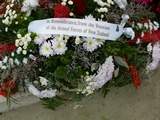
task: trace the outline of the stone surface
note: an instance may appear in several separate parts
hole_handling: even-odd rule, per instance
[[[99,94],[85,98],[80,102],[78,103],[71,103],[61,106],[54,111],[46,109],[46,108],[39,103],[17,109],[0,115],[0,120],[160,120],[160,70],[156,72],[155,72],[153,76],[148,80],[144,80],[142,85],[140,89],[138,90],[137,90],[131,85],[126,86],[121,88],[113,88],[109,94],[104,98]]]

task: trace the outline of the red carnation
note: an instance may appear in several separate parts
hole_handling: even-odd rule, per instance
[[[75,8],[74,13],[78,15],[83,16],[85,14],[87,6],[85,0],[72,0],[75,6]]]
[[[70,11],[69,7],[65,6],[61,4],[58,4],[54,6],[54,17],[59,18],[68,18],[70,13]]]

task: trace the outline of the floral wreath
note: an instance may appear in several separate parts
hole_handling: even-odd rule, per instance
[[[49,108],[54,108],[55,103],[60,103],[56,101],[74,100],[78,95],[78,98],[95,93],[96,90],[101,90],[105,95],[110,87],[120,87],[132,82],[135,87],[139,88],[141,84],[141,79],[145,76],[147,76],[150,71],[154,70],[158,67],[160,59],[160,34],[159,25],[160,3],[153,0],[132,0],[127,2],[127,0],[77,0],[18,0],[20,1],[12,0],[7,1],[3,0],[0,3],[0,37],[1,41],[0,48],[1,57],[0,66],[1,76],[0,95],[7,96],[6,92],[10,91],[10,92],[14,91],[15,85],[17,90],[22,87],[27,88],[31,93],[45,101]],[[57,17],[60,20],[70,20],[75,19],[87,21],[96,22],[99,24],[105,23],[117,25],[117,31],[121,31],[123,34],[115,40],[100,39],[100,38],[77,35],[66,35],[60,32],[55,34],[47,34],[46,30],[41,32],[45,34],[39,34],[32,31],[28,31],[28,27],[33,21],[42,20],[46,21],[50,18],[55,21]],[[34,26],[34,30],[37,31],[42,29],[43,23],[38,26]],[[10,81],[15,84],[9,85],[10,89],[2,87],[8,84]],[[122,32],[118,26],[124,28]],[[116,35],[112,30],[110,34]]]

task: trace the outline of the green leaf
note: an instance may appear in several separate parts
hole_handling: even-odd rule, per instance
[[[129,67],[127,63],[123,58],[118,56],[114,56],[115,62],[119,65],[127,68],[128,70],[129,68]]]
[[[58,66],[54,73],[54,76],[59,79],[65,79],[67,74],[66,75],[67,69],[68,68],[61,66],[59,68]]]

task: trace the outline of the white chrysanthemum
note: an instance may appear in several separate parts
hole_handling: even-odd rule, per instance
[[[36,44],[40,45],[44,42],[49,38],[52,36],[50,35],[38,35],[34,40],[35,44]]]
[[[92,38],[85,38],[85,42],[83,44],[84,49],[90,52],[92,52],[98,48],[99,46],[100,48],[103,43],[103,40],[96,39]]]
[[[40,47],[40,55],[42,55],[48,57],[52,55],[53,55],[53,50],[51,44],[48,42],[44,42]]]
[[[67,49],[66,45],[68,38],[62,35],[57,35],[52,41],[51,39],[52,45],[52,47],[55,55],[60,55],[64,54]]]
[[[53,41],[52,47],[54,51],[54,54],[60,55],[64,54],[67,49],[66,44],[67,43],[63,42],[55,41],[54,43]]]
[[[39,7],[39,0],[24,0],[23,5],[21,9],[22,12],[27,12],[27,13],[29,16],[32,10],[33,9],[37,7],[38,5]]]

